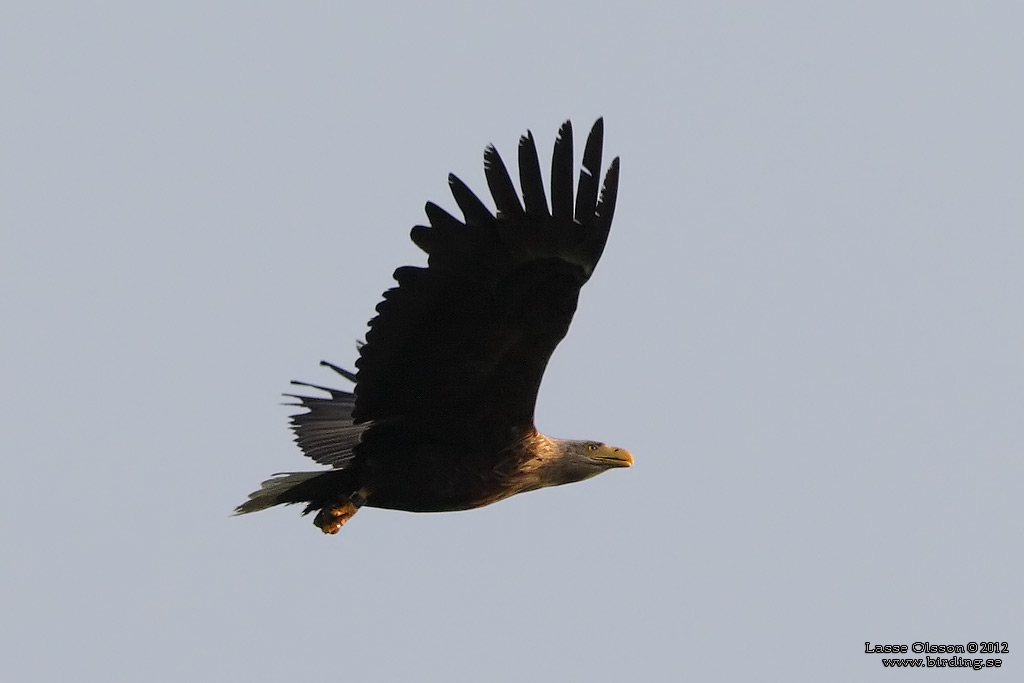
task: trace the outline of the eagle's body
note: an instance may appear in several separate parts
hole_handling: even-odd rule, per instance
[[[561,128],[552,163],[552,205],[549,213],[535,146],[529,133],[520,140],[519,157],[524,209],[498,153],[490,146],[485,153],[486,178],[499,212],[496,217],[455,176],[448,176],[452,192],[466,219],[462,223],[430,202],[425,208],[431,225],[414,227],[411,239],[429,255],[427,268],[403,267],[394,272],[399,286],[385,292],[357,361],[355,374],[324,363],[355,384],[354,394],[320,386],[330,397],[294,396],[307,411],[292,417],[297,443],[308,456],[333,469],[280,475],[268,481],[236,510],[241,514],[285,503],[306,503],[306,512],[317,510],[316,525],[332,534],[363,505],[419,512],[462,510],[483,506],[522,492],[585,479],[612,467],[632,465],[630,453],[595,442],[553,439],[538,433],[532,422],[537,393],[548,359],[569,328],[580,289],[593,272],[610,230],[618,182],[618,159],[613,161],[598,198],[603,126],[599,119],[588,138],[575,203],[573,199],[572,131],[568,122]]]

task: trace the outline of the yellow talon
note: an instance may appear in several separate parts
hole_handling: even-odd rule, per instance
[[[343,504],[324,507],[317,515],[314,522],[325,534],[336,534],[345,523],[358,511],[358,507],[351,501],[348,501]]]

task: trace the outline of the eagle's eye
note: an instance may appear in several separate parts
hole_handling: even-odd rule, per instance
[[[598,445],[593,443],[587,445],[587,449],[592,452],[594,452],[598,450]]]

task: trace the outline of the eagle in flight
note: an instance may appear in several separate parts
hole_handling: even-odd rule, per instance
[[[325,533],[334,534],[363,506],[420,512],[452,511],[478,508],[522,492],[584,480],[611,468],[632,466],[630,452],[597,441],[557,439],[540,433],[534,426],[535,405],[544,370],[554,350],[569,328],[582,286],[591,277],[609,236],[618,189],[619,159],[612,160],[599,193],[604,121],[598,118],[587,139],[575,195],[572,126],[568,120],[561,126],[553,149],[549,209],[535,141],[529,132],[519,140],[518,157],[522,203],[497,149],[489,145],[483,154],[486,180],[497,209],[495,216],[456,175],[448,175],[449,186],[464,217],[461,221],[432,202],[425,205],[429,226],[414,226],[410,239],[428,255],[426,267],[404,266],[394,272],[397,286],[383,293],[352,371],[322,362],[354,385],[351,392],[300,382],[294,384],[326,392],[326,396],[289,395],[305,411],[290,418],[299,448],[327,470],[275,474],[235,510],[238,515],[282,504],[305,503],[304,513],[316,512],[314,523]]]

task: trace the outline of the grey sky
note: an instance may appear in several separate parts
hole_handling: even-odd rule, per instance
[[[1024,409],[1024,133],[1022,6],[1016,3],[439,3],[387,6],[370,3],[7,3],[0,12],[0,378],[5,487],[0,500],[0,678],[13,681],[550,680],[891,680],[863,643],[1009,641],[1000,680],[1020,676]],[[428,199],[454,209],[445,180],[451,170],[483,195],[482,149],[492,141],[511,164],[518,135],[532,128],[545,157],[560,122],[572,117],[579,140],[598,115],[606,116],[606,158],[622,156],[622,187],[610,244],[542,385],[537,426],[555,436],[599,439],[631,449],[637,465],[576,485],[531,493],[474,512],[428,515],[365,510],[335,537],[325,537],[292,507],[235,519],[228,514],[267,474],[310,467],[291,442],[279,396],[291,379],[333,383],[320,358],[351,367],[356,341],[396,266],[424,261],[407,237]]]

